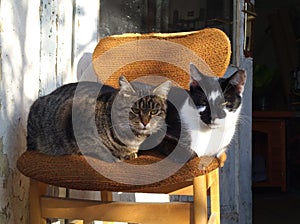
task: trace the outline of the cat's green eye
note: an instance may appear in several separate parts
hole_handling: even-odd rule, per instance
[[[139,114],[140,112],[141,111],[137,108],[131,108],[132,112],[136,114]]]
[[[152,115],[156,115],[158,112],[158,110],[154,110],[156,109],[150,111],[151,116]]]

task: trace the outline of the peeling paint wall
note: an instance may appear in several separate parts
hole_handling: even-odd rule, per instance
[[[6,184],[7,185],[6,181],[9,175],[8,162],[8,160],[7,155],[3,154],[3,139],[4,138],[0,137],[0,182],[1,188],[5,188]],[[2,206],[0,212],[0,223],[6,223],[8,219],[7,204],[6,206]],[[1,191],[0,193],[2,193]],[[2,200],[2,197],[1,198]]]
[[[27,116],[31,103],[40,95],[47,94],[62,84],[76,81],[85,72],[91,61],[91,54],[98,41],[99,0],[91,0],[87,1],[81,0],[0,0],[0,224],[29,224],[28,210],[29,206],[28,200],[29,184],[29,179],[23,176],[16,168],[16,162],[18,158],[26,149],[26,130]],[[84,67],[78,67],[78,62],[85,58]]]

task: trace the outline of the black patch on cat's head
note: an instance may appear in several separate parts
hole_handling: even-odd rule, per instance
[[[223,119],[226,115],[224,108],[225,102],[222,90],[220,86],[217,78],[204,75],[192,64],[190,64],[190,73],[191,77],[190,84],[190,95],[200,115],[202,121],[207,124],[211,124],[216,119]]]

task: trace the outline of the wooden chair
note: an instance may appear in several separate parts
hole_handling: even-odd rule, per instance
[[[78,155],[50,156],[31,151],[24,152],[18,160],[17,164],[18,168],[22,173],[30,178],[30,224],[46,224],[46,218],[74,219],[81,220],[86,224],[94,220],[105,221],[113,221],[148,224],[191,223],[195,224],[220,224],[219,167],[225,162],[211,157],[196,157],[178,166],[178,163],[154,150],[142,151],[137,159],[126,161],[126,164],[137,166],[146,166],[150,164],[156,164],[162,161],[167,161],[165,168],[178,167],[173,173],[162,179],[155,182],[135,185],[137,178],[147,180],[155,177],[159,171],[155,172],[151,169],[145,170],[137,176],[135,172],[129,172],[121,166],[111,164],[89,157]],[[174,34],[124,35],[108,37],[101,40],[93,53],[93,65],[98,76],[106,83],[117,87],[117,80],[120,74],[125,75],[130,81],[144,74],[159,74],[173,80],[186,89],[189,81],[188,66],[191,61],[201,68],[206,63],[210,69],[205,68],[208,74],[223,75],[229,63],[230,55],[230,42],[222,31],[215,29],[205,29],[195,32]],[[194,202],[147,203],[127,202],[112,202],[112,192],[131,192],[158,193],[182,195],[190,195],[194,197]],[[71,189],[101,191],[101,201],[53,197],[47,196],[47,184]],[[170,57],[175,57],[187,67],[179,68],[168,61],[167,56],[161,61],[154,57],[140,40],[144,40],[150,44],[168,43],[177,49],[167,49]],[[129,46],[131,53],[145,51],[142,57],[143,61],[134,61],[126,56],[117,58],[113,53],[124,50],[124,46]],[[197,53],[186,57],[177,57],[186,53],[177,51],[180,49],[185,52],[186,48]],[[113,174],[113,178],[97,171],[103,167]],[[167,45],[160,46],[161,53],[152,45],[153,52],[161,55]],[[126,176],[126,181],[115,181]],[[115,65],[124,65],[118,70]],[[199,61],[195,55],[199,56],[203,61]],[[208,198],[210,202],[210,213],[208,206]],[[111,59],[107,58],[109,54],[112,54]],[[126,60],[131,62],[125,64]]]

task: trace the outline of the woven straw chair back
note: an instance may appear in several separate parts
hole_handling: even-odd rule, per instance
[[[189,64],[192,62],[198,67],[200,71],[209,76],[223,76],[230,62],[231,49],[230,42],[226,34],[217,29],[212,28],[209,28],[198,31],[161,34],[162,33],[144,34],[126,34],[110,36],[100,40],[93,53],[93,63],[94,69],[98,77],[103,83],[116,87],[118,87],[118,80],[120,75],[124,75],[130,82],[138,78],[143,77],[143,81],[155,84],[160,82],[165,79],[171,79],[180,86],[184,88],[188,88],[189,80]]]

